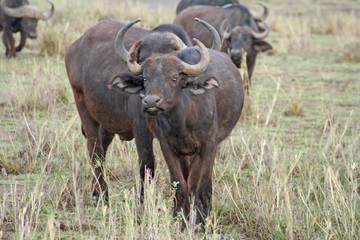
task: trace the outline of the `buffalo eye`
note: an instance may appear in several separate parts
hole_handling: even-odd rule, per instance
[[[244,40],[247,42],[250,42],[251,40],[252,39],[248,38]]]
[[[172,80],[175,82],[176,80],[177,82],[177,77],[174,77]]]
[[[143,81],[147,81],[147,78],[143,78]]]

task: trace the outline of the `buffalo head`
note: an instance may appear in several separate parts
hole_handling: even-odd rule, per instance
[[[263,40],[263,38],[267,37],[271,28],[264,22],[266,28],[264,32],[260,33],[256,32],[251,28],[247,26],[236,26],[233,28],[228,28],[228,21],[226,18],[221,24],[220,28],[220,32],[224,40],[223,48],[225,48],[229,54],[234,64],[238,67],[240,67],[244,52],[246,52],[247,59],[254,59],[257,53],[266,51],[273,48],[270,44]]]
[[[157,115],[171,111],[176,105],[180,104],[182,89],[188,88],[192,94],[198,95],[206,92],[206,91],[218,86],[217,81],[213,78],[209,77],[199,82],[198,76],[204,73],[208,66],[210,61],[209,53],[206,47],[199,40],[194,39],[200,48],[188,47],[178,52],[162,55],[155,54],[147,59],[141,64],[138,63],[137,54],[138,49],[141,44],[141,40],[134,44],[127,55],[127,65],[132,74],[119,74],[112,79],[109,88],[115,87],[129,93],[137,93],[141,91],[140,96],[142,99],[143,110],[150,115]]]

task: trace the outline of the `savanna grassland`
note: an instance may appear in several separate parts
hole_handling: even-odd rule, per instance
[[[360,1],[284,1],[276,0],[266,1],[271,10],[267,21],[273,30],[267,40],[274,48],[273,52],[258,56],[250,90],[241,119],[229,138],[223,142],[218,150],[213,178],[213,210],[208,218],[205,233],[195,233],[191,224],[181,233],[181,217],[173,219],[171,215],[174,191],[170,183],[166,166],[157,142],[154,142],[157,166],[155,179],[146,186],[144,204],[139,203],[139,185],[138,162],[134,141],[123,142],[115,138],[108,151],[106,167],[110,193],[110,206],[94,202],[91,195],[92,174],[85,142],[80,129],[80,122],[65,71],[64,56],[68,46],[101,19],[110,18],[128,22],[140,17],[142,27],[149,29],[159,24],[173,22],[177,1],[160,1],[167,4],[161,7],[154,1],[136,1],[54,0],[56,11],[50,21],[38,23],[38,40],[28,40],[26,48],[13,59],[7,59],[1,42],[0,51],[0,239],[360,239]],[[251,9],[262,10],[251,1],[240,1]],[[48,3],[38,0],[33,2],[47,10]]]

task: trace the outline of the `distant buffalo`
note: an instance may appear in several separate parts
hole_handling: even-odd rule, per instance
[[[238,0],[181,0],[178,5],[176,10],[176,14],[178,14],[183,10],[191,6],[196,5],[202,5],[217,6],[221,6],[229,4],[237,4],[239,3]]]
[[[24,47],[26,42],[26,38],[30,38],[32,39],[37,38],[37,33],[36,29],[37,25],[39,19],[43,20],[47,20],[53,15],[54,11],[54,5],[50,1],[51,9],[48,11],[43,13],[38,7],[30,5],[27,0],[2,0],[0,4],[0,30],[3,30],[3,34],[2,38],[6,49],[6,53],[5,53],[7,57],[15,57],[17,52],[19,52]],[[20,40],[20,44],[15,48],[15,40],[12,33],[16,33],[20,32],[21,37]]]
[[[244,52],[246,52],[246,60],[249,77],[251,80],[257,54],[269,50],[273,47],[263,39],[269,35],[270,28],[263,20],[267,15],[267,9],[260,17],[255,18],[249,9],[240,4],[234,4],[221,7],[209,6],[193,6],[186,9],[179,14],[174,21],[174,23],[179,25],[185,29],[191,37],[199,39],[207,46],[211,46],[212,40],[208,33],[195,24],[191,24],[191,19],[197,17],[202,19],[214,26],[223,40],[221,51],[229,54],[234,64],[238,67],[240,67],[242,62]],[[264,31],[260,32],[258,20],[264,25]]]

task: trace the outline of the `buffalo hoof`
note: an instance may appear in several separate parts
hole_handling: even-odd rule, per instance
[[[104,204],[108,206],[109,204],[109,195],[107,190],[103,191],[96,189],[95,189],[93,193],[93,198],[94,198],[96,202],[98,202],[102,199],[104,202]]]
[[[16,57],[16,53],[7,52],[6,55],[6,57],[10,58],[15,57]]]

